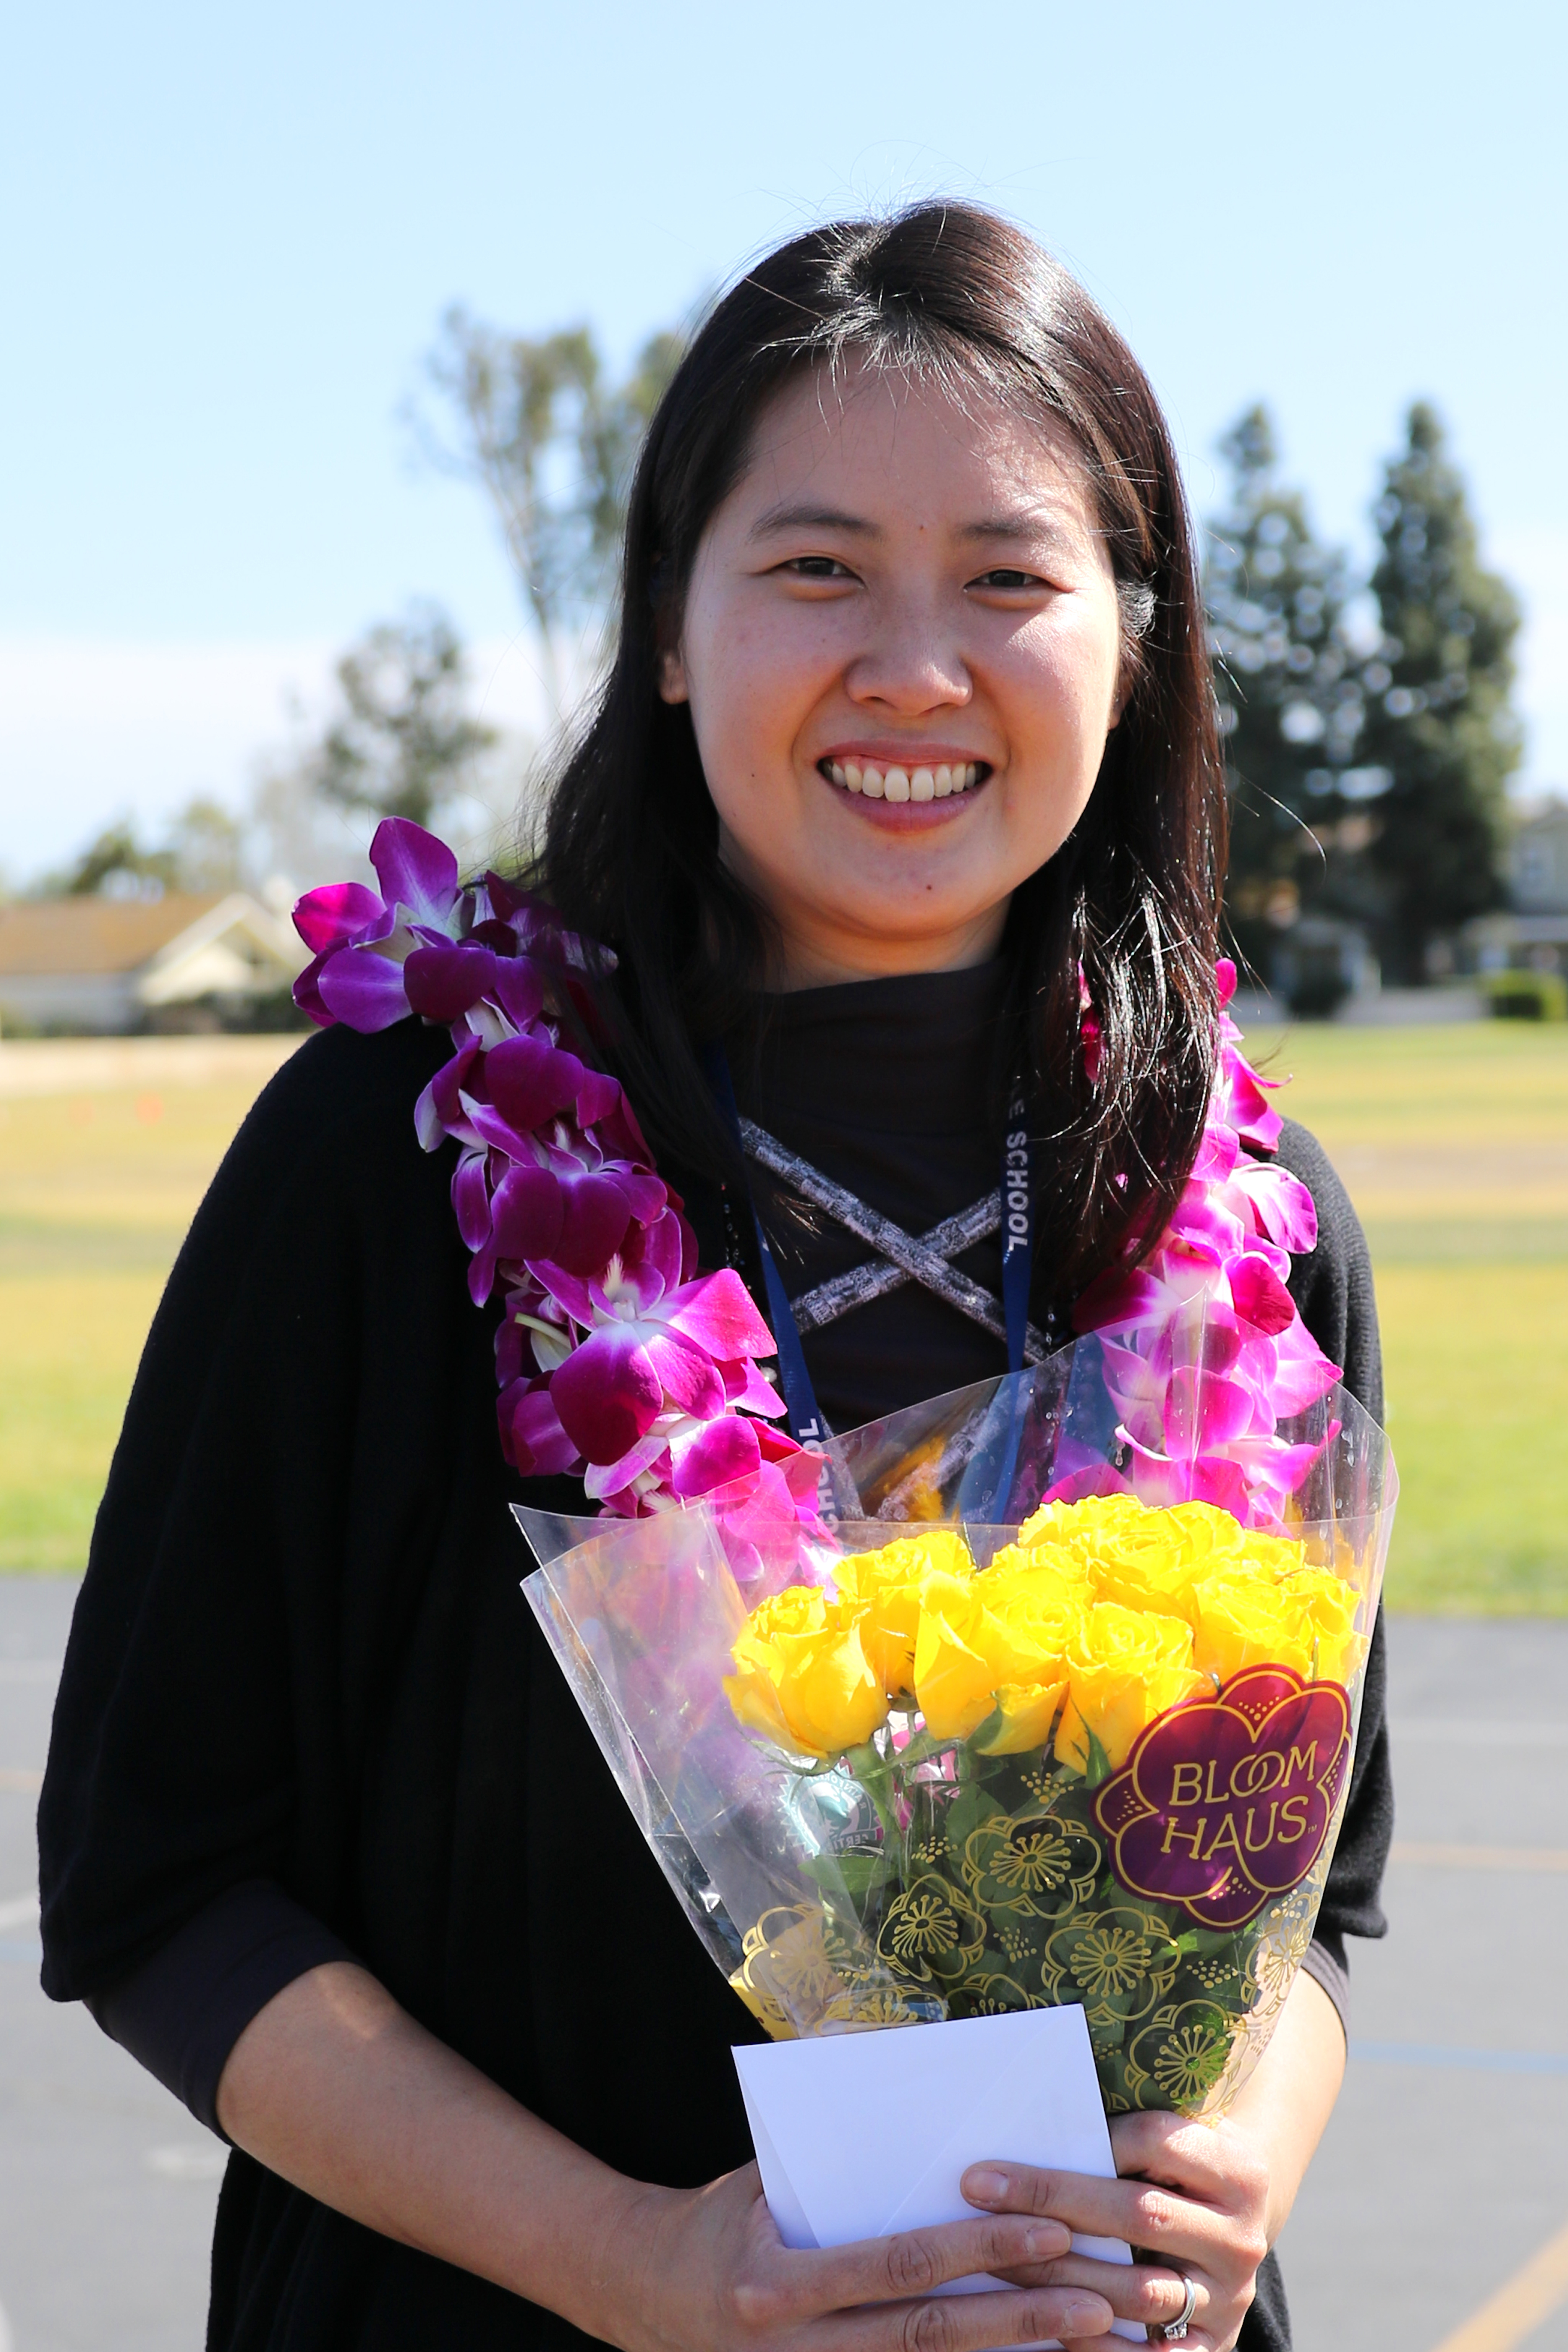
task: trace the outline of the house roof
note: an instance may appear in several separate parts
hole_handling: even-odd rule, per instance
[[[222,901],[223,894],[169,893],[155,901],[114,900],[90,895],[0,905],[0,975],[128,974],[138,971]]]

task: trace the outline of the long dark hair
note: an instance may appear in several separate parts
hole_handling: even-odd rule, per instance
[[[717,824],[687,707],[663,703],[656,687],[660,653],[678,641],[684,599],[701,534],[742,471],[762,407],[799,371],[868,362],[952,391],[996,396],[1067,431],[1084,465],[1117,581],[1128,694],[1086,812],[1065,846],[1016,892],[1002,947],[1009,975],[998,1084],[1022,1072],[1052,1136],[1041,1282],[1066,1294],[1121,1252],[1153,1242],[1194,1161],[1214,1068],[1217,905],[1224,867],[1225,802],[1199,585],[1177,466],[1154,393],[1126,345],[1074,278],[1018,229],[976,207],[931,202],[881,221],[837,222],[790,241],[745,275],[701,325],[652,419],[630,495],[617,649],[593,719],[554,782],[542,838],[539,877],[568,920],[616,950],[621,971],[605,1008],[622,1074],[661,1158],[721,1181],[739,1173],[697,1049],[713,1036],[742,1043],[748,1002],[765,979],[768,930],[760,908],[720,863]],[[1098,1070],[1089,1083],[1080,1049],[1080,969],[1100,1025]]]

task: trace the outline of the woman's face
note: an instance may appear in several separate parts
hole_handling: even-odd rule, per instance
[[[728,866],[768,908],[780,932],[784,987],[977,963],[996,951],[1012,891],[1058,850],[1088,803],[1117,711],[1120,625],[1111,566],[1068,444],[976,394],[966,407],[892,374],[859,370],[837,385],[816,374],[787,386],[761,415],[742,478],[713,517],[698,551],[677,650],[666,657],[660,689],[668,701],[688,700]]]

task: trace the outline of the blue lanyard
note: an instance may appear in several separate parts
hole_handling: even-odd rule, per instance
[[[1010,1373],[1023,1370],[1029,1315],[1035,1221],[1032,1157],[1022,1097],[1016,1094],[1009,1105],[1002,1162],[1003,1300]],[[799,1444],[825,1444],[833,1434],[816,1396],[794,1311],[749,1187],[748,1197],[763,1271],[770,1320],[777,1346],[780,1379],[791,1433]],[[704,1059],[715,1097],[740,1154],[743,1160],[740,1118],[728,1063],[721,1045],[705,1048]]]

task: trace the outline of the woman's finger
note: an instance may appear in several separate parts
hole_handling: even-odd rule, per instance
[[[832,2352],[999,2352],[999,2347],[1031,2347],[1051,2341],[1103,2345],[1114,2320],[1110,2306],[1100,2295],[1080,2288],[1006,2290],[941,2297],[840,2315],[831,2335]]]
[[[958,2279],[1048,2263],[1069,2251],[1071,2232],[1064,2222],[1047,2217],[1001,2213],[920,2229],[816,2252],[789,2253],[779,2271],[790,2299],[790,2316],[799,2320],[826,2312],[918,2299]]]
[[[1088,2289],[1106,2299],[1119,2319],[1137,2320],[1147,2326],[1163,2326],[1179,2317],[1185,2307],[1188,2278],[1197,2291],[1193,2317],[1194,2326],[1213,2299],[1209,2281],[1194,2264],[1181,2272],[1164,2265],[1110,2263],[1087,2255],[1070,2254],[1055,2263],[1005,2274],[1011,2284],[1028,2288],[1050,2287]]]
[[[1171,2115],[1142,2113],[1115,2119],[1111,2130],[1113,2152],[1120,2175],[1137,2175],[1178,2188],[1184,2194],[1208,2201],[1224,2210],[1235,2210],[1255,2195],[1267,2194],[1267,2170],[1250,2142],[1229,2126],[1194,2123]]]
[[[1060,2220],[1075,2233],[1111,2238],[1151,2252],[1158,2262],[1225,2270],[1237,2227],[1228,2216],[1159,2184],[1135,2179],[1109,2179],[998,2162],[974,2167],[963,2177],[962,2191],[970,2202],[990,2210]]]

